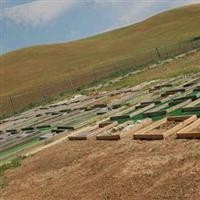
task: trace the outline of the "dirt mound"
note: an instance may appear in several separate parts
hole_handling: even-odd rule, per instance
[[[117,142],[86,141],[76,142],[66,142],[43,151],[25,160],[22,166],[14,170],[7,171],[5,175],[8,177],[9,183],[1,192],[1,200],[86,200],[173,200],[198,200],[200,195],[200,141],[190,141],[172,140],[144,142],[125,139]]]

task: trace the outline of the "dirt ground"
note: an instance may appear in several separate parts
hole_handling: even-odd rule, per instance
[[[134,141],[130,139],[124,139],[116,142],[94,141],[78,141],[64,142],[44,150],[29,158],[25,159],[21,167],[6,172],[9,183],[1,192],[1,200],[199,200],[200,194],[200,141],[194,140],[174,140],[152,141]]]

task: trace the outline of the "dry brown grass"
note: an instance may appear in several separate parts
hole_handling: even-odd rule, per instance
[[[163,79],[174,77],[181,75],[193,74],[198,73],[200,72],[200,51],[195,53],[187,56],[177,60],[171,61],[173,62],[163,64],[151,69],[146,70],[134,75],[121,79],[120,81],[113,84],[112,85],[101,88],[101,90],[111,90],[128,86],[133,86],[148,80]]]
[[[200,18],[200,4],[196,4],[194,5],[185,7],[166,12],[153,17],[143,22],[131,26],[106,33],[97,36],[82,40],[63,44],[38,46],[15,51],[4,55],[0,59],[1,63],[0,86],[1,92],[0,97],[5,97],[30,91],[45,86],[52,86],[63,81],[63,84],[67,84],[67,74],[69,74],[75,85],[81,85],[95,78],[91,68],[108,70],[116,66],[117,61],[122,61],[128,57],[132,56],[136,56],[141,53],[144,53],[154,48],[173,44],[180,40],[181,41],[187,40],[192,37],[200,34],[200,28],[199,24]],[[53,93],[59,90],[60,86],[58,84],[53,91]],[[106,70],[102,72],[98,72],[99,75],[107,73]]]

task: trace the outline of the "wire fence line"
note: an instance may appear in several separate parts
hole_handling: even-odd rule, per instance
[[[135,56],[131,56],[123,57],[117,60],[113,60],[109,63],[102,63],[97,67],[91,67],[85,72],[80,76],[76,77],[76,72],[68,74],[66,74],[64,80],[56,80],[55,83],[53,83],[32,89],[31,91],[11,96],[0,98],[0,111],[1,115],[12,113],[16,113],[20,111],[26,107],[34,107],[34,104],[38,103],[48,103],[51,98],[64,92],[69,92],[74,93],[80,89],[83,85],[87,84],[94,83],[104,78],[108,77],[112,75],[117,75],[139,69],[146,66],[183,54],[191,51],[200,48],[200,40],[193,40],[185,42],[177,42],[176,44],[157,48],[151,49],[144,53],[139,54]],[[63,79],[63,74],[61,78]]]

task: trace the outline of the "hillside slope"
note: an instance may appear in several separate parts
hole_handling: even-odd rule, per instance
[[[83,142],[65,142],[43,151],[25,160],[22,166],[14,170],[10,170],[6,174],[9,184],[1,191],[2,199],[7,200],[19,200],[23,199],[30,200],[45,200],[43,199],[53,200],[57,199],[62,200],[78,200],[138,200],[198,200],[200,192],[200,165],[199,154],[200,148],[199,141],[192,141],[170,140],[162,142],[160,141],[143,141],[136,142],[129,139],[116,142],[82,141]]]
[[[54,45],[36,46],[15,51],[1,56],[1,68],[0,81],[1,97],[5,97],[33,90],[33,87],[37,89],[42,86],[54,84],[60,81],[65,81],[67,77],[68,72],[75,84],[82,76],[85,82],[93,75],[89,73],[92,69],[103,68],[108,69],[114,66],[113,62],[116,63],[130,56],[136,56],[137,54],[146,52],[157,47],[174,44],[178,41],[184,41],[200,34],[200,28],[199,24],[200,18],[200,4],[195,4],[193,5],[184,7],[165,12],[157,15],[137,24],[102,34],[86,39],[68,43]],[[85,73],[87,76],[83,77]]]

